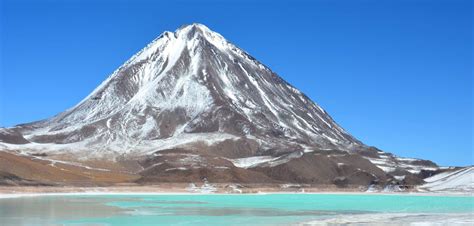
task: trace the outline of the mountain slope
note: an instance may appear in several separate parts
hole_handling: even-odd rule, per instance
[[[452,171],[448,171],[423,179],[426,183],[419,187],[420,189],[435,192],[470,192],[470,193],[474,192],[474,167],[470,166],[472,167],[467,167],[459,169]]]
[[[181,27],[175,32],[165,32],[135,55],[111,75],[87,97],[74,107],[49,119],[0,130],[0,147],[23,154],[42,153],[51,157],[58,156],[89,161],[95,159],[111,159],[118,162],[123,160],[138,159],[143,168],[141,176],[162,180],[174,172],[215,167],[231,171],[232,177],[227,177],[229,171],[215,177],[234,180],[248,180],[241,177],[268,178],[268,181],[287,181],[289,177],[300,176],[297,182],[333,183],[336,178],[347,183],[355,183],[350,177],[362,178],[357,183],[386,182],[393,178],[385,174],[402,175],[418,175],[423,169],[436,170],[437,166],[430,161],[405,160],[365,145],[346,132],[319,106],[251,56],[200,23]],[[267,169],[275,167],[287,173],[275,174]],[[182,180],[193,180],[202,176],[182,176]],[[207,174],[198,170],[186,175]],[[315,171],[325,171],[324,175],[315,173]],[[336,157],[340,160],[329,160]]]
[[[258,140],[276,139],[276,142],[292,140],[294,143],[314,145],[322,148],[342,148],[347,149],[362,144],[348,134],[334,122],[328,114],[304,95],[254,59],[203,25],[195,24],[183,27],[174,33],[166,32],[133,57],[115,72],[85,99],[75,107],[48,120],[23,126],[19,130],[28,141],[38,143],[58,143],[62,144],[83,143],[85,149],[103,147],[103,142],[107,143],[107,151],[125,152],[132,147],[138,153],[141,142],[148,145],[147,141],[167,139],[174,137],[181,139],[182,134],[213,133],[226,134],[227,137],[240,136],[255,136]]]

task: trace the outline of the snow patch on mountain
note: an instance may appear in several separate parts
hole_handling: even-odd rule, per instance
[[[132,142],[125,143],[117,142],[109,143],[108,146],[104,147],[104,150],[96,149],[95,152],[90,152],[91,144],[86,141],[64,144],[36,143],[31,143],[19,145],[17,144],[11,144],[3,143],[2,145],[5,150],[12,150],[10,151],[22,150],[22,153],[35,152],[51,154],[63,154],[68,153],[73,154],[84,153],[88,153],[88,155],[82,158],[96,157],[115,156],[119,154],[125,154],[132,152],[136,155],[150,155],[158,151],[175,148],[184,147],[198,143],[204,144],[210,146],[228,140],[237,140],[241,138],[230,134],[220,133],[204,133],[188,134],[184,133],[166,139],[152,140],[143,140],[139,142],[132,143]],[[113,150],[126,150],[117,153]],[[109,150],[105,150],[105,148],[110,148]]]
[[[457,170],[453,171],[449,171],[437,174],[431,177],[425,179],[426,184],[419,187],[419,189],[434,192],[460,192],[474,194],[474,167],[467,167]]]
[[[390,173],[394,172],[398,169],[405,170],[413,174],[419,174],[423,170],[431,171],[435,171],[439,168],[436,166],[428,166],[422,163],[418,163],[419,159],[409,158],[404,158],[387,153],[379,153],[378,158],[370,157],[364,157],[368,160],[386,173]]]
[[[289,154],[276,157],[270,156],[258,156],[242,158],[234,159],[227,159],[230,161],[237,167],[243,168],[248,169],[246,168],[263,167],[272,167],[280,165],[288,162],[292,159],[297,158],[299,158],[303,156],[303,152],[294,152]]]

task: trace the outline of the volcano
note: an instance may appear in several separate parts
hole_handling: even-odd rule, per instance
[[[0,170],[11,183],[48,183],[97,182],[108,183],[125,180],[133,183],[190,182],[206,180],[217,183],[300,183],[337,186],[341,187],[358,186],[417,185],[440,168],[430,161],[399,157],[364,144],[345,131],[318,105],[263,64],[220,35],[201,24],[185,25],[174,32],[164,32],[115,71],[89,95],[74,107],[46,120],[0,129],[0,163]],[[69,175],[70,180],[58,181],[54,175],[65,169],[76,173],[76,177]],[[117,180],[107,181],[97,179],[99,171]],[[79,174],[80,169],[91,171],[88,175]],[[31,171],[32,165],[37,165],[36,172]],[[8,163],[14,167],[3,167]]]

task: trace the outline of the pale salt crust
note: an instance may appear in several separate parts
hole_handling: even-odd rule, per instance
[[[182,192],[163,192],[159,191],[155,192],[111,192],[104,189],[91,189],[90,193],[89,191],[73,192],[55,192],[51,193],[47,192],[41,193],[0,193],[0,199],[9,198],[33,197],[46,196],[85,196],[108,195],[121,195],[125,196],[132,195],[145,195],[149,196],[158,195],[236,195],[232,193],[225,193],[217,191],[214,193],[202,193],[195,191],[191,191],[189,186]],[[402,195],[413,196],[449,196],[460,197],[473,196],[472,193],[455,193],[445,192],[441,193],[421,192],[402,192],[404,193],[395,192],[323,192],[274,192],[260,191],[256,193],[243,193],[238,195],[247,195],[251,196],[260,195],[285,194],[299,195],[316,194],[341,195],[381,195],[398,196]],[[296,184],[284,184],[280,187],[290,187]],[[209,184],[209,186],[214,186],[213,184]]]
[[[336,215],[336,217],[324,218],[316,221],[304,222],[296,225],[368,225],[418,225],[458,225],[474,225],[474,213],[454,213],[450,214],[436,213],[375,213],[373,214],[354,214]]]
[[[186,195],[198,195],[201,193],[181,192],[74,192],[68,193],[70,192],[67,192],[63,193],[24,193],[18,194],[20,193],[12,194],[0,194],[0,199],[9,198],[33,197],[48,196],[88,196],[109,195],[125,195],[123,196],[132,195]]]

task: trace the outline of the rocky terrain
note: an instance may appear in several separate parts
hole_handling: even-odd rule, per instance
[[[165,32],[132,57],[114,72],[88,96],[75,106],[49,119],[8,128],[0,128],[0,183],[12,185],[38,184],[43,185],[79,184],[107,185],[121,183],[134,183],[142,185],[169,182],[186,183],[208,181],[214,183],[249,183],[334,185],[341,188],[355,186],[376,187],[382,189],[391,185],[405,190],[424,183],[424,179],[444,170],[431,161],[399,157],[364,144],[345,131],[319,106],[264,65],[217,33],[200,24],[191,24],[180,28],[174,32]]]

